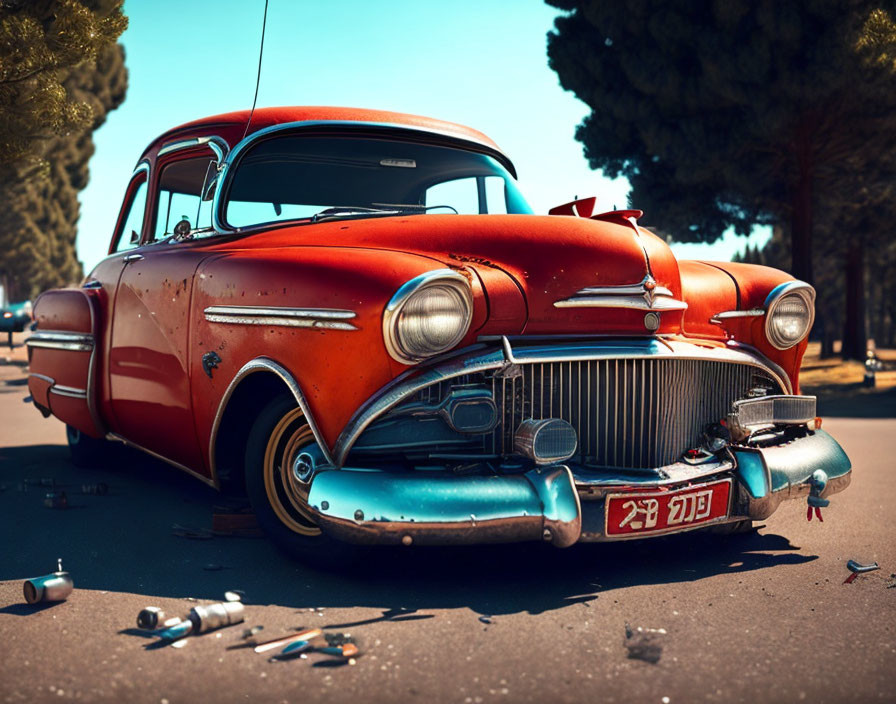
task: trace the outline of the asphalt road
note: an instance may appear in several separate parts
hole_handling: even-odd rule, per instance
[[[190,540],[172,535],[171,526],[209,527],[216,493],[176,470],[120,447],[110,468],[85,471],[68,464],[62,425],[21,402],[27,393],[22,366],[0,364],[0,699],[5,702],[78,701],[179,702],[643,702],[841,702],[896,701],[896,533],[896,419],[826,419],[825,428],[841,441],[855,465],[853,485],[825,510],[825,523],[806,523],[804,502],[786,503],[758,532],[738,537],[680,536],[635,543],[577,546],[563,551],[540,545],[477,549],[376,551],[341,574],[318,572],[280,555],[265,539],[229,538]],[[184,648],[158,647],[134,629],[137,611],[149,604],[181,616],[196,602],[217,601],[231,587],[245,591],[246,624],[188,639]],[[319,655],[279,663],[240,646],[244,627],[264,625],[260,638],[272,638],[304,626],[352,633],[363,649],[355,665],[339,665]],[[73,576],[76,589],[66,602],[39,609],[23,603],[22,579],[53,571],[58,556]],[[627,657],[625,626],[666,630],[651,636],[662,649],[657,664]],[[51,477],[68,492],[73,507],[63,511],[43,508],[43,490],[21,482]],[[882,568],[844,586],[849,558],[879,562]],[[108,496],[78,495],[81,483],[103,481],[112,487]]]

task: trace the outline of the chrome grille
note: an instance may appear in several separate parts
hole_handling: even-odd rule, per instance
[[[502,420],[483,448],[494,454],[512,454],[514,429],[525,419],[562,418],[575,427],[579,440],[579,462],[600,466],[635,468],[663,466],[677,460],[684,451],[700,444],[703,429],[707,424],[727,417],[735,400],[745,398],[749,390],[758,385],[767,386],[780,393],[778,385],[769,374],[759,367],[723,362],[669,358],[644,358],[542,363],[513,366],[491,376],[492,391]]]

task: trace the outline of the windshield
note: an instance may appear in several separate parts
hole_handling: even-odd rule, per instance
[[[224,221],[233,228],[280,221],[302,219],[318,220],[346,217],[374,217],[399,214],[437,213],[484,214],[493,213],[528,214],[532,211],[517,189],[511,175],[491,156],[457,148],[370,137],[290,135],[267,139],[252,147],[235,165],[235,171],[225,194]]]

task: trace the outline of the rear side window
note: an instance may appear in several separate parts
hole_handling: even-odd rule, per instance
[[[115,237],[110,253],[122,252],[137,247],[141,240],[147,197],[147,189],[146,172],[142,172],[133,178],[126,197],[126,203],[124,207],[124,219]]]

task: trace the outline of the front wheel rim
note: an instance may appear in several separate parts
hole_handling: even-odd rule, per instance
[[[300,452],[316,440],[300,408],[295,408],[285,414],[276,424],[269,437],[265,452],[263,467],[264,485],[268,502],[278,519],[286,528],[300,535],[311,537],[320,535],[321,531],[314,521],[308,503],[308,494],[311,483],[299,481],[293,473],[293,463]]]

